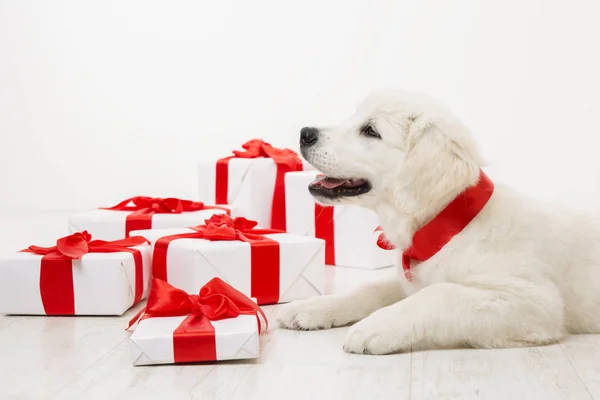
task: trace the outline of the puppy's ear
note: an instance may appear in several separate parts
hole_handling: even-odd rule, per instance
[[[465,162],[475,164],[478,169],[486,165],[486,163],[482,155],[477,142],[468,128],[461,123],[456,123],[443,128],[445,129],[442,132],[449,142],[450,149],[456,157]]]
[[[436,147],[442,145],[461,161],[475,164],[478,168],[487,165],[480,152],[478,145],[468,128],[461,123],[455,122],[450,124],[439,121],[434,122],[422,120],[418,117],[409,117],[405,125],[405,150],[407,154],[413,151],[418,143],[423,140],[436,142]]]
[[[416,116],[409,116],[405,121],[403,125],[404,129],[405,137],[405,152],[410,153],[414,149],[417,144],[424,136],[428,134],[428,130],[433,127],[430,123],[424,122]]]

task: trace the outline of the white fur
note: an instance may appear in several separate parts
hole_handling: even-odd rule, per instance
[[[344,345],[345,350],[353,353],[384,354],[409,350],[413,347],[440,348],[469,346],[488,348],[539,345],[554,342],[568,333],[600,333],[600,221],[589,216],[523,197],[504,185],[496,184],[495,193],[480,214],[431,259],[421,263],[413,262],[413,283],[407,283],[399,267],[399,279],[369,285],[353,292],[307,299],[283,306],[278,317],[280,326],[292,329],[320,329],[356,323],[350,329]],[[408,247],[415,232],[461,192],[476,182],[482,162],[469,130],[439,102],[423,95],[395,91],[374,93],[359,106],[355,115],[339,126],[321,129],[319,143],[303,153],[308,161],[328,176],[368,178],[374,188],[366,195],[334,201],[316,198],[325,205],[340,202],[362,205],[375,211],[388,239],[400,250]],[[359,129],[370,120],[382,136],[381,140],[360,135]]]

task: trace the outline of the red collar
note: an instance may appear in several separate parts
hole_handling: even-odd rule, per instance
[[[428,223],[416,232],[413,238],[411,247],[404,251],[402,255],[402,262],[405,275],[408,281],[412,281],[411,266],[411,260],[425,261],[432,257],[448,243],[455,235],[459,233],[475,218],[488,202],[494,190],[493,182],[481,170],[478,184],[467,189],[459,195]],[[385,245],[381,239],[378,243],[383,249]]]

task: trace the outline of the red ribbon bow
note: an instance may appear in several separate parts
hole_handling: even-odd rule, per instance
[[[103,209],[121,211],[133,211],[126,217],[126,228],[125,236],[128,237],[131,231],[137,230],[152,229],[152,216],[157,213],[164,214],[179,214],[183,212],[190,212],[203,210],[216,209],[222,210],[229,214],[229,209],[217,206],[208,206],[203,203],[175,198],[157,198],[141,196],[136,196],[127,199],[114,206]]]
[[[295,168],[302,168],[302,163],[297,153],[290,149],[282,149],[276,148],[261,139],[253,139],[241,145],[245,151],[234,150],[233,152],[236,158],[258,158],[263,157],[272,159],[279,164],[283,164],[292,170],[298,170]]]
[[[140,251],[131,247],[149,243],[144,237],[136,236],[114,241],[92,240],[91,236],[86,230],[58,239],[55,246],[49,247],[31,246],[21,251],[42,255],[40,274],[40,291],[43,305],[47,315],[75,315],[75,308],[72,260],[79,259],[86,254],[93,253],[128,252],[133,255],[135,266],[135,287],[134,304],[140,301],[143,294],[144,285],[143,268],[143,259]]]
[[[216,195],[215,200],[216,204],[228,204],[228,164],[230,159],[235,158],[271,158],[276,164],[277,168],[277,172],[273,197],[271,219],[271,228],[286,230],[285,187],[284,177],[287,172],[298,171],[302,171],[303,167],[302,162],[298,156],[293,150],[276,148],[260,139],[253,139],[241,145],[244,151],[233,150],[234,155],[217,160],[216,173]]]
[[[86,231],[75,233],[57,240],[56,245],[51,247],[43,247],[32,245],[21,251],[44,255],[58,255],[70,259],[79,259],[84,255],[90,253],[120,252],[130,250],[129,247],[142,245],[150,242],[142,236],[135,236],[124,239],[113,241],[95,240],[91,240],[92,236]]]
[[[136,211],[149,209],[157,213],[178,213],[202,210],[206,207],[203,202],[197,202],[175,198],[157,198],[141,196],[136,196],[125,200],[114,206],[106,209],[113,210]]]
[[[168,246],[172,241],[185,238],[200,239],[215,241],[242,241],[250,244],[251,250],[251,297],[256,298],[259,304],[270,304],[277,303],[279,299],[279,287],[280,271],[279,264],[280,258],[279,243],[264,236],[266,234],[284,233],[284,231],[272,229],[256,229],[257,222],[241,217],[232,218],[224,214],[217,214],[206,220],[204,225],[190,227],[196,232],[166,236],[159,239],[154,243],[153,264],[153,277],[167,281],[167,258]]]
[[[235,318],[241,315],[256,315],[259,333],[261,332],[261,323],[259,315],[265,320],[265,329],[268,329],[268,321],[261,308],[250,299],[219,278],[214,278],[201,288],[198,295],[189,294],[182,290],[175,288],[166,282],[155,278],[152,282],[146,307],[139,312],[129,323],[128,329],[138,321],[146,318],[180,316],[189,315],[173,333],[174,359],[176,363],[210,360],[216,360],[215,331],[210,321]]]
[[[249,220],[243,217],[238,217],[232,218],[228,215],[220,214],[210,216],[210,219],[205,220],[205,225],[198,226],[189,228],[202,234],[204,239],[216,241],[227,241],[238,240],[242,241],[257,240],[270,240],[264,236],[264,234],[285,233],[285,231],[273,229],[254,229],[258,225],[257,221]]]

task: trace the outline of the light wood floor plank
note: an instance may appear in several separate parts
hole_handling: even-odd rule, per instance
[[[507,399],[540,400],[561,400],[565,399],[582,400],[592,399],[586,387],[558,345],[536,348],[486,350],[476,349],[413,352],[412,375],[412,400],[467,399],[476,399],[503,400]]]

